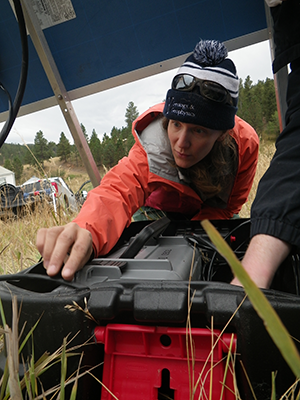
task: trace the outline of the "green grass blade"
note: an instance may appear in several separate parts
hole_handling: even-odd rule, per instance
[[[6,388],[8,387],[8,380],[9,376],[8,363],[6,359],[6,362],[5,367],[3,375],[1,379],[1,385],[0,396],[0,400],[3,400],[6,392]]]
[[[276,388],[275,381],[276,375],[274,371],[272,373],[272,387],[271,400],[276,400]]]
[[[72,388],[70,399],[71,400],[76,400],[77,393],[78,387],[78,383],[80,368],[82,361],[84,353],[82,351],[80,358],[76,375],[73,387]]]
[[[261,290],[257,287],[243,267],[229,246],[214,227],[208,220],[203,220],[201,224],[220,253],[228,262],[234,274],[239,280],[243,286],[255,310],[262,319],[269,334],[280,351],[286,361],[297,378],[300,378],[300,358],[296,347],[288,332],[275,311]]]
[[[67,371],[67,365],[66,346],[66,338],[64,338],[63,341],[61,359],[61,383],[60,400],[64,400],[65,398],[65,383]]]
[[[37,395],[36,391],[36,387],[35,370],[35,354],[34,349],[33,334],[32,336],[32,341],[31,352],[31,356],[29,368],[29,372],[31,389],[31,393],[35,396]]]
[[[75,384],[73,385],[70,397],[70,400],[76,400],[77,392],[78,385],[78,381],[77,380],[73,383]]]
[[[234,336],[232,333],[230,344],[229,346],[227,355],[226,360],[225,368],[223,378],[222,387],[221,391],[220,400],[223,399],[223,395],[226,382],[226,380],[230,365],[230,363],[232,360],[232,348]]]
[[[28,398],[31,400],[32,399],[32,395],[31,390],[30,383],[28,379],[27,374],[25,374],[23,379],[22,382],[24,382],[26,389]]]
[[[4,311],[1,299],[0,300],[0,311],[2,323],[2,326],[5,327],[6,325],[6,320]]]
[[[30,330],[22,342],[19,348],[19,352],[20,354],[23,349],[25,345],[30,338],[33,334],[34,331],[40,320],[40,317],[39,319],[35,324]]]

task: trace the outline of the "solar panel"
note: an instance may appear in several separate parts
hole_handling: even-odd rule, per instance
[[[230,50],[267,39],[267,25],[263,0],[180,0],[162,0],[155,2],[151,0],[30,0],[33,8],[40,21],[45,36],[63,82],[72,99],[78,98],[133,80],[177,67],[186,54],[191,52],[199,39],[216,39],[226,42]],[[0,80],[14,97],[17,90],[21,65],[21,47],[17,23],[9,0],[2,0],[0,6]],[[29,68],[27,84],[22,104],[21,114],[27,110],[36,111],[47,106],[56,104],[53,92],[34,46],[29,37]],[[4,113],[8,108],[5,96],[0,94],[0,122],[7,118]]]

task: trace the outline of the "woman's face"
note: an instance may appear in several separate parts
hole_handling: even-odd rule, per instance
[[[167,131],[176,165],[182,168],[188,168],[194,165],[203,159],[211,151],[214,144],[224,133],[224,131],[218,130],[214,130],[196,125],[173,120],[169,120]]]

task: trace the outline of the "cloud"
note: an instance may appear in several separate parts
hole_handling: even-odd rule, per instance
[[[254,84],[259,80],[264,80],[268,77],[269,78],[273,78],[271,57],[269,41],[265,41],[257,44],[245,47],[241,49],[230,52],[229,56],[233,59],[237,67],[237,71],[240,78],[244,79],[249,75]]]

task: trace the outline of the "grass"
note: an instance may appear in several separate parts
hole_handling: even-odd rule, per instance
[[[275,146],[274,143],[266,142],[262,141],[260,144],[259,156],[257,169],[254,181],[250,192],[248,197],[248,201],[244,204],[239,214],[242,218],[246,218],[250,217],[250,212],[252,203],[255,197],[259,181],[267,169],[269,165],[275,150]]]
[[[2,234],[0,238],[0,274],[16,273],[36,263],[39,259],[40,255],[35,246],[36,235],[39,228],[45,227],[45,228],[57,225],[63,225],[71,221],[75,216],[71,211],[65,212],[61,210],[58,214],[54,214],[53,209],[47,204],[39,203],[36,207],[34,211],[28,209],[21,218],[16,218],[10,211],[4,218],[0,219],[0,228]],[[88,175],[83,167],[73,167],[70,165],[60,164],[59,158],[52,158],[44,164],[43,168],[39,168],[28,165],[25,166],[21,181],[24,182],[33,176],[41,177],[62,176],[74,193],[79,189],[81,185],[89,179]]]
[[[4,335],[7,356],[3,374],[0,380],[0,400],[23,400],[24,397],[33,400],[46,399],[56,399],[65,400],[65,395],[66,387],[70,385],[71,389],[69,400],[75,400],[77,395],[78,383],[79,378],[86,374],[90,374],[97,365],[87,370],[81,371],[81,364],[83,357],[83,348],[87,343],[80,345],[70,346],[74,338],[62,337],[62,345],[55,351],[51,354],[45,351],[38,360],[35,358],[34,347],[34,332],[38,325],[40,320],[32,327],[22,342],[19,341],[18,316],[19,313],[16,296],[12,296],[12,328],[7,325],[5,316],[1,300],[0,301],[0,311],[3,328],[0,328],[0,334]],[[60,384],[51,388],[44,390],[41,377],[44,373],[56,365],[59,364],[61,372],[60,379]],[[23,373],[23,377],[19,376],[19,362],[21,358],[20,353],[28,341],[31,341],[33,349],[29,359],[24,360],[22,355]],[[77,371],[69,376],[67,366],[69,357],[81,355],[77,367]],[[21,326],[21,333],[23,329]]]
[[[75,215],[63,213],[55,215],[49,205],[40,203],[34,211],[28,211],[28,213],[21,218],[16,219],[14,216],[8,216],[7,218],[0,220],[0,229],[2,233],[0,239],[0,273],[5,274],[16,273],[38,262],[40,255],[36,248],[35,242],[36,238],[37,230],[42,227],[46,228],[58,224],[64,224],[70,222]]]

